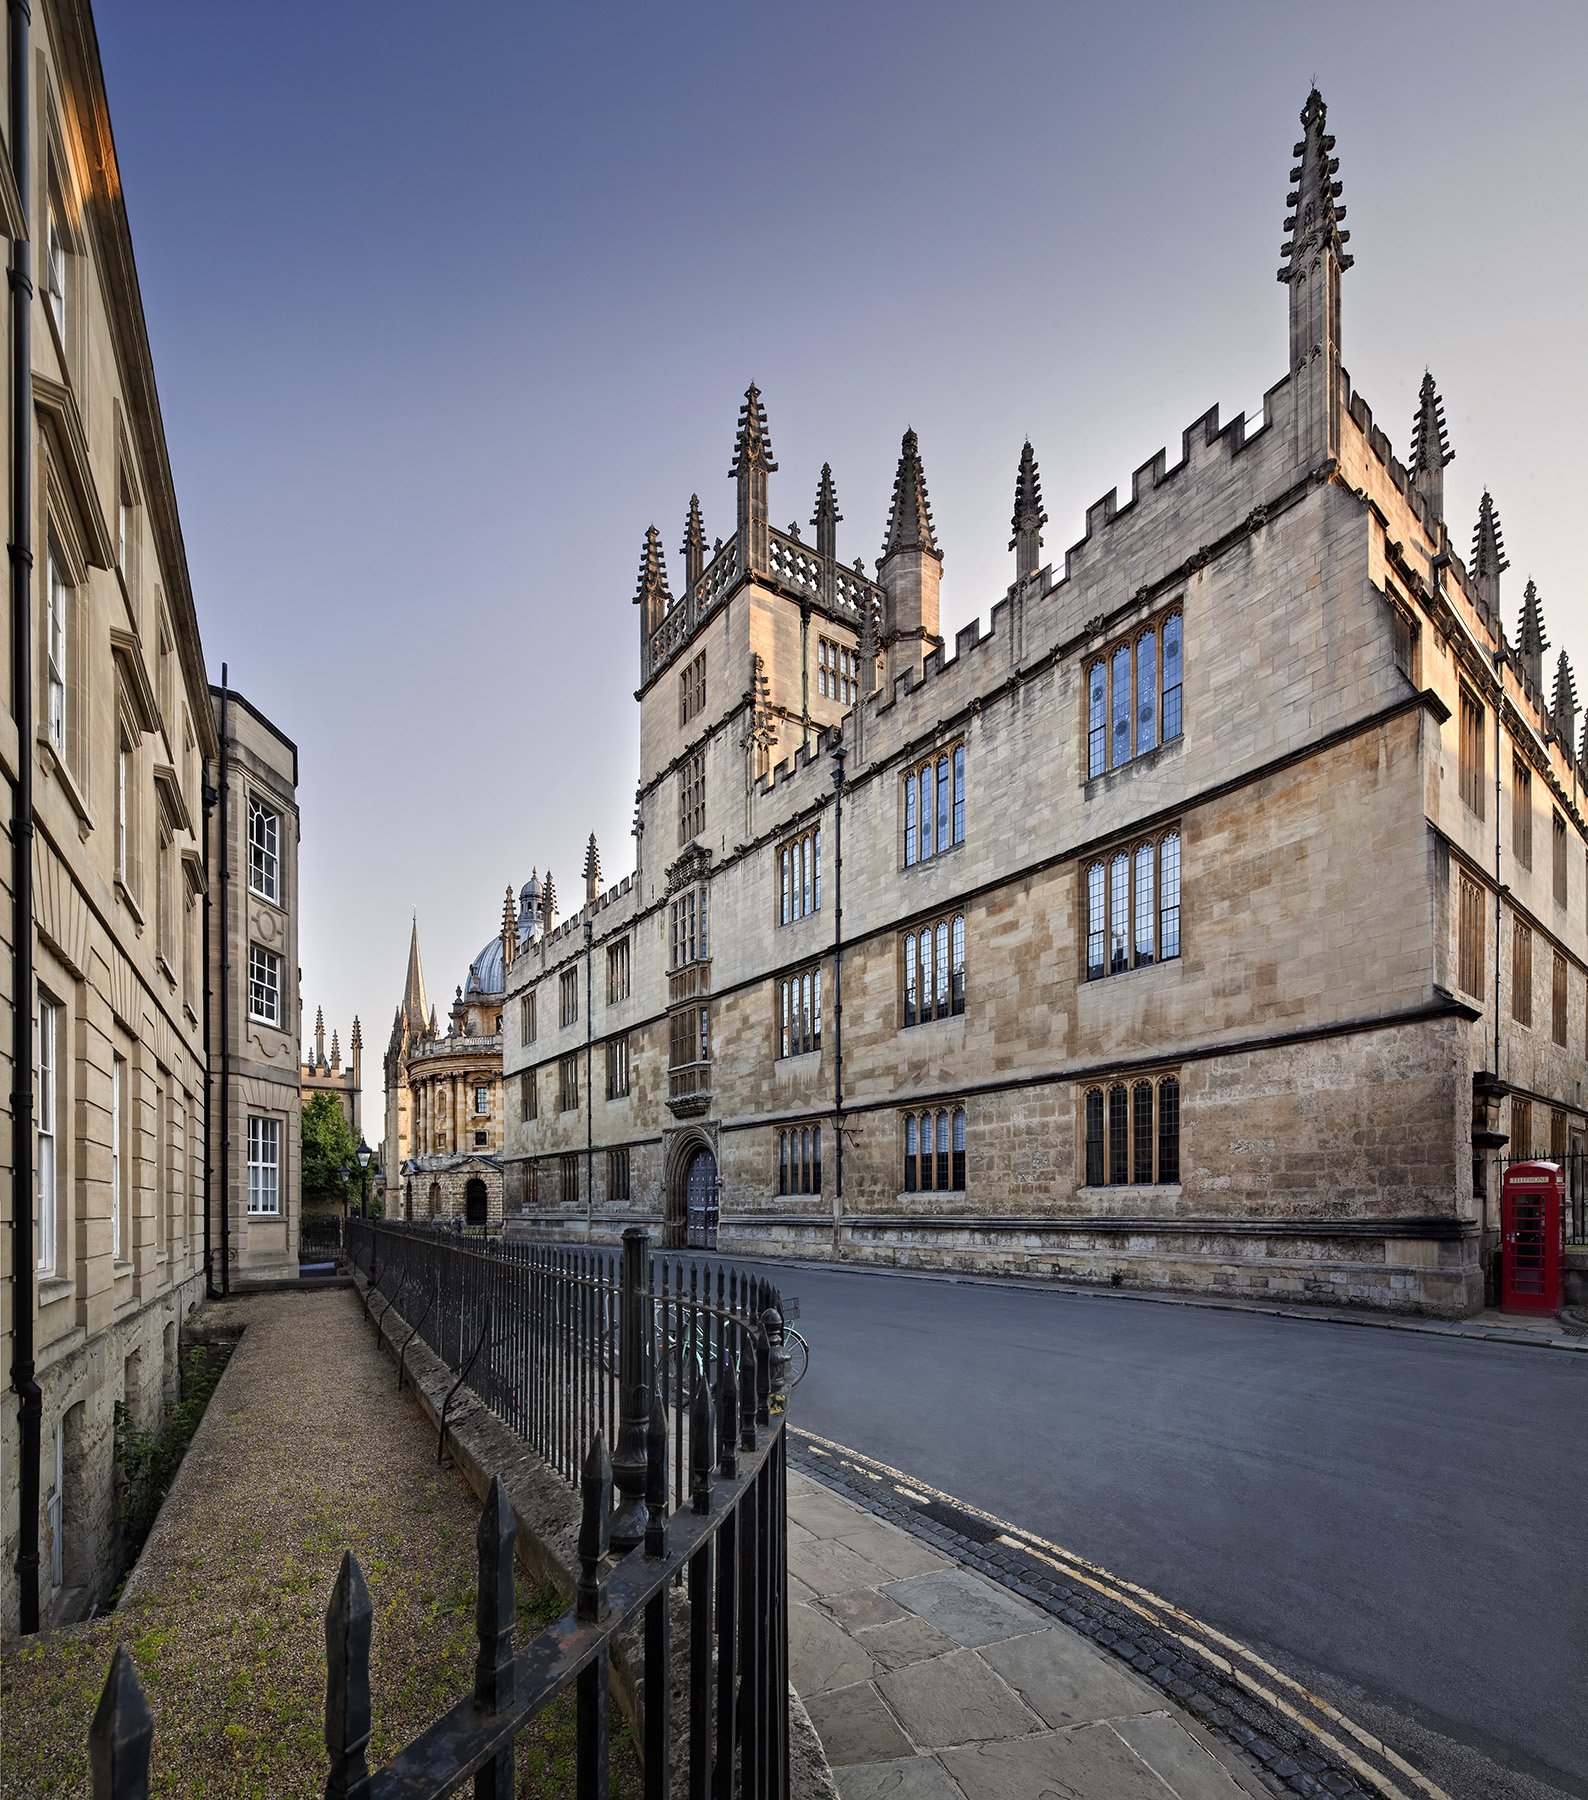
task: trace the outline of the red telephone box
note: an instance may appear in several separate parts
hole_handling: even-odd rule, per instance
[[[1518,1312],[1553,1313],[1564,1304],[1564,1241],[1563,1174],[1560,1166],[1549,1161],[1517,1162],[1504,1172],[1501,1200],[1502,1251],[1501,1308]]]

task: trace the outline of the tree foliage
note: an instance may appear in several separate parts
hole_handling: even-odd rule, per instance
[[[315,1093],[303,1104],[301,1186],[305,1201],[339,1201],[349,1194],[356,1200],[360,1178],[356,1140],[336,1094]]]

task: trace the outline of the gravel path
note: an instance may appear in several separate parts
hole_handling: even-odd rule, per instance
[[[472,1685],[476,1502],[460,1476],[436,1465],[433,1433],[376,1347],[353,1292],[261,1295],[208,1310],[207,1319],[230,1316],[247,1328],[145,1549],[143,1562],[123,1604],[110,1618],[8,1651],[3,1664],[5,1724],[0,1785],[9,1796],[87,1792],[86,1736],[114,1644],[129,1646],[156,1720],[152,1792],[186,1796],[319,1794],[323,1789],[324,1615],[344,1547],[353,1549],[364,1570],[373,1606],[374,1766]],[[571,1789],[571,1700],[520,1738],[520,1793],[561,1794]],[[525,1633],[563,1611],[555,1595],[545,1591],[520,1600]]]

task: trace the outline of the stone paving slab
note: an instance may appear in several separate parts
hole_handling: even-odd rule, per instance
[[[791,1678],[821,1740],[843,1800],[1181,1800],[1245,1800],[1263,1790],[1231,1766],[1161,1689],[1101,1654],[1086,1638],[983,1575],[956,1563],[801,1472],[789,1471],[790,1512]]]
[[[1040,1611],[970,1570],[954,1568],[891,1583],[885,1590],[890,1597],[961,1645],[979,1646],[1035,1631],[1048,1622]]]

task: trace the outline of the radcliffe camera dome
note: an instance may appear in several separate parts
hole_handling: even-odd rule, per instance
[[[501,938],[497,937],[485,946],[471,963],[465,990],[467,996],[502,994],[505,990],[505,978]]]

